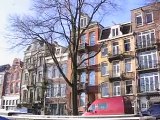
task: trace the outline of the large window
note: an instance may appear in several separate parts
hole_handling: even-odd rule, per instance
[[[146,12],[146,23],[152,23],[153,21],[153,13],[152,12],[148,12],[147,14]]]
[[[116,43],[113,43],[113,52],[112,50],[113,54],[114,55],[119,54],[119,46],[118,42],[114,42]]]
[[[108,70],[108,64],[104,62],[102,62],[101,65],[101,76],[103,76],[108,75],[109,71]]]
[[[139,55],[139,65],[140,69],[145,69],[157,67],[157,55],[155,51],[147,51],[149,52],[144,52]]]
[[[90,46],[94,46],[95,44],[95,32],[91,32],[89,36],[90,37],[90,41],[88,42],[90,42]]]
[[[133,93],[132,80],[129,80],[125,81],[125,94],[132,94]]]
[[[89,60],[89,65],[95,65],[95,58],[94,54],[95,56],[95,52],[90,52],[89,57],[91,57]],[[92,57],[93,55],[94,57]]]
[[[101,85],[101,96],[104,97],[108,97],[109,95],[109,83],[107,82],[103,83]]]
[[[80,77],[80,81],[81,83],[85,83],[86,81],[86,72],[82,72],[81,76]]]
[[[60,93],[59,84],[54,84],[53,87],[53,94],[55,95],[52,95],[56,97],[60,96]]]
[[[89,74],[89,85],[95,85],[95,71],[91,71]]]
[[[150,30],[148,31],[143,32],[139,33],[138,32],[137,41],[137,47],[140,48],[144,48],[152,46],[155,42],[155,35],[154,30]]]
[[[115,96],[119,96],[121,94],[120,91],[120,82],[118,81],[114,82],[113,83],[113,95]]]
[[[84,53],[81,57],[81,61],[82,61],[87,58],[87,55]],[[86,66],[87,64],[86,60],[80,65],[82,66]]]
[[[131,40],[127,39],[125,40],[124,41],[124,50],[126,51],[130,51],[131,47],[130,49],[130,41]]]
[[[132,71],[131,68],[131,59],[129,58],[127,59],[125,59],[125,72],[131,72]]]
[[[141,74],[140,77],[140,88],[141,92],[147,92],[156,91],[154,90],[159,89],[159,78],[158,73],[144,73],[146,74]]]
[[[38,82],[41,82],[42,80],[42,71],[39,71],[38,74]]]
[[[27,90],[23,90],[23,102],[27,102],[28,93]]]
[[[113,77],[119,77],[120,75],[120,66],[119,61],[113,61],[113,69],[112,73]]]
[[[52,74],[52,66],[49,66],[47,69],[47,77],[51,79],[53,77]]]
[[[80,26],[83,27],[85,27],[87,24],[87,17],[83,17],[85,18],[81,18],[80,22]]]
[[[141,13],[137,15],[136,16],[136,22],[137,26],[144,24],[142,22],[142,14]]]
[[[86,95],[83,91],[83,93],[81,93],[80,98],[80,106],[85,106],[86,104],[86,99],[85,101]]]
[[[104,45],[101,49],[101,56],[103,57],[107,56],[108,53],[108,49],[106,45]]]

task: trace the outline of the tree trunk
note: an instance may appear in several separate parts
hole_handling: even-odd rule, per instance
[[[73,115],[78,115],[78,110],[77,97],[77,69],[76,68],[72,68],[74,69],[73,72],[74,70],[73,75],[73,79],[72,77],[73,81],[72,92],[72,104],[73,102],[72,107]]]

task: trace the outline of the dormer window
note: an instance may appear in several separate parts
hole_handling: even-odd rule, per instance
[[[87,24],[87,17],[82,17],[80,21],[80,27],[85,27]]]
[[[112,29],[112,37],[114,37],[118,35],[118,28],[114,28],[116,29]]]
[[[61,51],[60,52],[60,48],[57,48],[56,51],[56,55],[59,55]]]

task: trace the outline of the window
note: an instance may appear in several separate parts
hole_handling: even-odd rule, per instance
[[[36,74],[34,72],[32,75],[31,85],[35,84],[36,82]]]
[[[56,51],[56,55],[59,55],[60,53],[60,48],[57,48]]]
[[[28,94],[27,95],[27,90],[23,90],[23,102],[27,102],[27,98]]]
[[[104,97],[108,97],[109,95],[109,83],[107,82],[103,83],[101,85],[101,96]]]
[[[50,67],[47,67],[47,77],[51,79],[53,77],[52,74],[52,66],[48,66]]]
[[[113,77],[119,77],[120,75],[120,66],[119,61],[113,61],[113,69],[112,73]]]
[[[118,81],[114,82],[113,83],[113,95],[118,96],[120,95],[120,82]]]
[[[114,37],[118,35],[118,28],[114,28],[116,29],[112,29],[112,37]]]
[[[65,97],[66,95],[66,84],[62,84],[60,85],[61,89],[60,87],[61,91],[61,97]]]
[[[89,74],[89,85],[95,85],[95,71],[91,71]]]
[[[153,13],[152,12],[148,12],[147,14],[146,12],[146,23],[152,23],[153,21]]]
[[[30,89],[30,96],[29,100],[31,101],[28,102],[32,103],[33,102],[33,98],[34,94],[33,89]]]
[[[85,53],[81,56],[81,60],[82,62],[85,58],[86,59],[87,56]],[[81,66],[86,66],[87,64],[86,60],[81,64]]]
[[[143,32],[139,33],[138,32],[137,39],[137,47],[140,48],[144,48],[152,46],[155,42],[155,35],[154,30],[150,30],[148,31]]]
[[[129,58],[130,59],[125,59],[125,72],[131,72],[132,71],[131,68],[131,59]]]
[[[42,66],[43,61],[43,57],[41,55],[38,60],[38,66]]]
[[[41,99],[40,94],[41,96],[40,89],[41,88],[37,88],[37,101],[40,101]]]
[[[108,52],[108,49],[106,45],[104,45],[101,49],[101,55],[102,57],[107,56]]]
[[[130,40],[126,39],[128,40],[124,40],[124,50],[126,51],[130,51]]]
[[[86,96],[84,92],[82,94],[81,92],[80,99],[80,106],[85,106],[86,100],[85,101]]]
[[[90,58],[91,56],[92,58],[89,59],[89,65],[95,65],[95,57],[94,55],[95,55],[95,52],[90,52],[89,56]],[[92,56],[94,56],[94,57],[92,57]]]
[[[157,67],[157,58],[158,60],[157,55],[155,51],[149,51],[147,52],[142,52],[139,56],[139,68],[142,69],[146,69],[153,68]]]
[[[60,94],[59,91],[60,93],[59,86],[58,84],[54,84],[53,86],[54,88],[53,92],[54,91],[53,95],[54,93],[54,97],[60,96],[58,95]]]
[[[21,83],[17,82],[15,84],[15,93],[18,93],[20,88],[20,84]]]
[[[41,82],[42,80],[42,71],[39,71],[38,74],[38,82]]]
[[[25,73],[25,81],[28,81],[29,79],[29,74],[27,73]]]
[[[129,80],[125,81],[125,86],[126,84],[125,89],[125,93],[128,94],[132,94],[133,93],[132,80]]]
[[[81,44],[85,44],[86,42],[86,35],[82,35],[81,38]]]
[[[86,83],[86,72],[82,72],[81,76],[80,77],[80,82],[82,83]]]
[[[120,54],[119,53],[119,46],[118,42],[114,42],[116,43],[113,43],[113,52],[112,50],[113,54],[114,55]]]
[[[98,109],[101,110],[106,110],[107,108],[107,104],[105,103],[99,103],[98,105]]]
[[[89,42],[90,40],[90,46],[94,46],[95,44],[95,32],[91,32],[89,36],[90,38]]]
[[[108,74],[108,64],[104,62],[102,62],[101,65],[101,76],[109,75]]]
[[[52,84],[49,84],[47,87],[47,97],[51,97],[52,93]]]
[[[87,24],[87,19],[88,18],[84,17],[82,18],[81,18],[80,22],[80,26],[83,27],[85,27]]]
[[[67,64],[62,64],[62,70],[65,75],[67,74]]]
[[[10,85],[10,93],[11,93],[15,92],[13,90],[14,86],[12,82]]]
[[[136,22],[137,26],[144,24],[142,22],[142,14],[138,14],[136,17]]]
[[[158,73],[144,73],[146,74],[141,74],[140,77],[140,91],[143,92],[149,92],[154,91],[158,88],[159,90],[159,78]]]

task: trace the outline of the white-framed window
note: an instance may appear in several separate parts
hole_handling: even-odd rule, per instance
[[[124,50],[126,51],[130,51],[131,50],[130,46],[131,48],[130,44],[130,40],[129,39],[125,39],[124,42]]]
[[[61,96],[59,95],[60,93],[59,84],[54,84],[53,87],[53,93],[54,91],[53,96],[56,97]]]
[[[148,12],[144,15],[147,15],[145,16],[146,18],[146,23],[148,24],[153,22],[153,12]]]
[[[140,13],[136,15],[136,22],[137,26],[143,25],[143,23],[142,14]]]
[[[96,44],[95,37],[95,32],[91,32],[89,35],[89,38],[90,46],[94,46]]]
[[[86,99],[85,101],[86,97],[86,96],[85,92],[82,92],[80,96],[80,106],[85,106],[86,104]]]
[[[120,81],[117,81],[113,82],[113,95],[115,96],[119,96],[121,94],[120,89],[121,91],[120,85]]]
[[[106,62],[102,62],[101,65],[101,76],[104,76],[109,74],[109,70],[108,72],[109,68],[108,70],[108,64]]]
[[[88,21],[87,22],[87,17],[82,17],[80,20],[80,25],[82,28],[86,26]]]
[[[52,84],[49,84],[47,87],[47,97],[51,97],[52,95]]]
[[[41,82],[42,80],[42,71],[39,71],[38,74],[38,82]]]
[[[101,49],[101,57],[104,57],[108,55],[108,50],[107,45],[103,45],[103,47]]]
[[[47,77],[51,79],[53,77],[52,74],[53,67],[52,66],[48,66],[50,67],[47,67]]]
[[[151,92],[157,90],[155,89],[159,89],[159,77],[158,73],[154,72],[156,73],[149,73],[141,74],[140,77],[140,91],[143,92]]]
[[[60,87],[61,93],[61,97],[65,97],[66,95],[66,84],[61,84]]]
[[[132,67],[131,64],[132,66],[131,62],[131,58],[127,58],[126,60],[125,58],[125,72],[131,72],[132,71]]]
[[[133,92],[132,80],[126,80],[125,83],[125,94],[132,94]]]
[[[113,61],[113,68],[112,73],[113,77],[119,77],[120,75],[120,66],[119,61]]]
[[[144,69],[153,68],[157,67],[157,62],[158,62],[157,58],[158,60],[157,53],[154,51],[150,51],[146,52],[142,52],[139,56],[139,65],[140,69]]]
[[[153,30],[149,30],[147,31],[146,31],[138,33],[137,38],[137,47],[140,48],[144,48],[152,46],[155,42],[155,31]]]
[[[104,97],[109,97],[109,83],[107,82],[105,82],[101,84],[101,96]]]
[[[118,42],[114,42],[113,45],[112,51],[113,55],[115,55],[119,54],[119,43]]]
[[[118,28],[113,28],[112,31],[112,37],[118,36]]]
[[[94,55],[96,54],[96,53],[92,51],[92,52],[89,53],[89,58],[90,56],[91,58],[89,60],[89,65],[95,65],[95,57]],[[92,56],[94,56],[94,57],[93,57]]]
[[[95,71],[90,71],[89,76],[89,85],[95,85]]]

